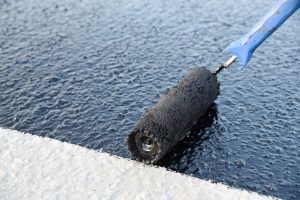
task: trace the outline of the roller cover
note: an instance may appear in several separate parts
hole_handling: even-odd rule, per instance
[[[191,69],[187,75],[176,85],[171,88],[165,95],[160,98],[159,102],[140,119],[127,137],[127,144],[133,158],[148,164],[157,162],[179,141],[188,133],[194,124],[206,111],[215,100],[219,92],[219,84],[216,76],[212,74],[209,70],[203,67],[197,67]]]

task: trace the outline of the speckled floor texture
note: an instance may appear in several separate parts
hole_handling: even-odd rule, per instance
[[[228,187],[222,184],[216,184],[209,181],[200,180],[195,178],[168,171],[164,168],[150,167],[140,163],[109,155],[109,154],[86,149],[79,146],[61,142],[56,140],[31,135],[18,132],[14,130],[0,129],[0,169],[0,199],[3,200],[53,199],[74,200],[86,199],[113,200],[126,200],[130,199],[141,200],[171,199],[190,200],[217,200],[221,199],[228,200],[237,200],[241,199],[248,200],[272,200],[273,198],[269,196],[263,196],[255,193]]]
[[[207,66],[211,71],[226,59],[218,55],[227,45],[247,32],[271,6],[272,1],[247,0],[235,1],[231,0],[191,1],[168,0],[164,1],[131,0],[127,1],[105,0],[44,0],[2,0],[0,4],[0,127],[13,129],[59,140],[93,149],[100,149],[111,154],[127,158],[129,154],[124,140],[134,125],[158,100],[161,95],[185,75],[192,66]],[[218,79],[221,83],[221,93],[213,106],[208,113],[185,139],[179,143],[159,165],[182,173],[244,189],[285,199],[300,199],[300,81],[299,77],[300,69],[300,12],[297,12],[273,35],[257,50],[247,67],[240,71],[238,63],[220,74]]]

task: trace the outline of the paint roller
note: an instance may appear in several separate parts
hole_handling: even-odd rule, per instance
[[[200,67],[192,68],[185,77],[174,86],[163,96],[160,99],[155,106],[148,111],[135,125],[133,129],[128,135],[126,140],[128,147],[133,159],[149,164],[153,164],[160,160],[165,155],[187,134],[200,117],[204,115],[206,111],[213,103],[216,99],[219,93],[219,84],[217,78],[217,74],[225,68],[227,68],[238,59],[242,66],[247,64],[256,48],[261,44],[290,17],[300,6],[300,0],[278,0],[276,4],[251,30],[240,39],[230,44],[225,50],[233,55],[228,61],[221,65],[212,73],[204,67]]]

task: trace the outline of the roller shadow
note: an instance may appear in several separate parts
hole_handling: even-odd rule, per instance
[[[186,164],[192,163],[195,155],[195,151],[200,148],[201,144],[208,139],[216,132],[212,131],[205,131],[205,129],[211,127],[217,119],[217,105],[213,104],[206,112],[202,117],[198,119],[198,120],[192,128],[190,132],[179,142],[175,145],[167,155],[156,164],[158,166],[169,168],[177,171],[183,173],[185,172],[185,168],[181,169],[175,168],[173,167],[178,163],[184,158]]]

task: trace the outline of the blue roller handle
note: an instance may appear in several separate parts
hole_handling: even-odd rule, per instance
[[[236,41],[231,43],[225,50],[230,52],[237,57],[240,62],[243,66],[247,64],[256,48],[261,44],[276,30],[296,11],[300,8],[300,0],[277,0],[277,4],[253,27],[249,32],[240,39]]]

